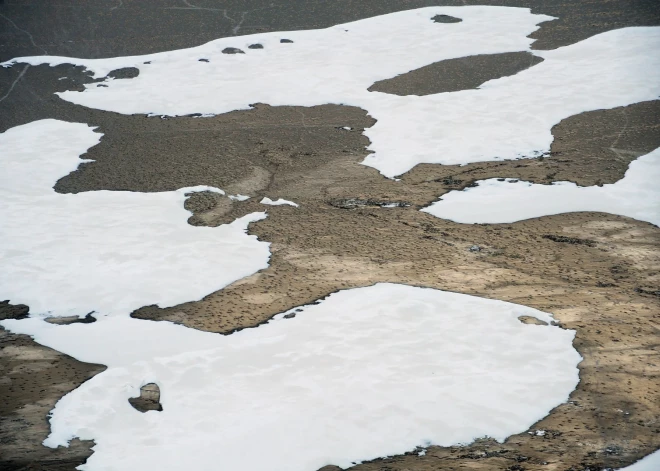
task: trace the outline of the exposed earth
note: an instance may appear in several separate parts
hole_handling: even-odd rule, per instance
[[[54,190],[64,193],[100,190],[162,191],[205,184],[252,197],[240,203],[213,193],[193,194],[186,203],[193,225],[220,225],[252,211],[268,210],[268,219],[250,225],[250,233],[272,243],[270,267],[197,301],[166,309],[148,306],[133,313],[134,318],[177,322],[189,327],[224,334],[260,324],[279,312],[323,298],[334,291],[386,281],[437,288],[518,303],[552,313],[562,327],[576,330],[575,347],[585,359],[580,365],[580,384],[568,400],[535,425],[501,444],[485,439],[460,447],[433,447],[354,466],[354,470],[598,470],[625,466],[660,447],[660,365],[658,336],[660,329],[660,230],[654,225],[604,213],[571,213],[500,225],[464,225],[443,220],[419,211],[447,191],[464,189],[478,179],[510,177],[542,183],[566,180],[585,186],[612,183],[622,178],[630,161],[660,146],[660,101],[646,102],[616,109],[588,112],[562,121],[552,130],[555,138],[550,154],[541,158],[451,166],[421,164],[396,181],[385,179],[374,169],[360,165],[369,141],[360,132],[375,123],[362,109],[342,106],[274,107],[263,105],[210,118],[185,117],[166,119],[122,115],[83,108],[59,99],[53,92],[75,89],[92,80],[80,67],[17,66],[0,70],[0,131],[44,117],[97,125],[103,140],[82,157],[96,160],[58,181]],[[389,2],[288,2],[285,7],[263,1],[233,2],[230,10],[199,0],[192,3],[170,1],[158,11],[140,2],[87,2],[82,6],[67,3],[33,2],[26,5],[0,2],[0,61],[23,55],[47,54],[89,57],[141,54],[195,45],[219,37],[265,31],[316,28],[399,10],[429,5],[498,4],[533,7],[533,11],[561,17],[545,24],[533,35],[536,50],[568,45],[603,31],[627,26],[660,24],[660,9],[654,1]],[[0,447],[0,468],[11,470],[71,470],[85,461],[92,444],[75,440],[69,448],[50,449],[40,445],[48,433],[47,415],[59,398],[104,369],[72,358],[0,329]],[[536,63],[529,52],[446,61],[374,85],[372,89],[395,94],[423,94],[477,87],[483,81],[517,72]],[[158,410],[160,392],[149,386],[133,406]],[[0,303],[0,319],[24,316],[29,308]],[[257,203],[264,197],[290,199],[301,206],[269,206]]]

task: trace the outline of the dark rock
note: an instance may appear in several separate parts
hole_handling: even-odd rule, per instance
[[[14,319],[18,320],[23,319],[28,317],[29,313],[29,307],[21,304],[17,305],[11,305],[8,299],[4,301],[0,302],[0,320],[10,319]]]
[[[250,49],[264,49],[264,46],[262,44],[256,43],[257,44],[252,44],[247,47]]]
[[[158,385],[154,383],[149,383],[141,387],[139,397],[131,398],[128,399],[129,403],[137,410],[143,413],[152,410],[159,411],[163,410],[162,406],[159,401],[160,399],[160,390]]]
[[[534,325],[541,325],[548,326],[547,322],[541,320],[531,316],[519,316],[518,319],[521,322],[525,324]]]
[[[292,43],[295,42],[289,39],[282,39],[281,38],[280,43]]]
[[[96,318],[91,314],[93,313],[88,313],[83,319],[77,316],[57,317],[49,317],[44,320],[52,324],[63,325],[68,325],[78,323],[87,324],[95,322]]]
[[[332,206],[342,209],[352,209],[368,207],[387,207],[391,208],[398,207],[408,207],[412,204],[402,201],[386,201],[370,199],[352,198],[340,199],[330,200],[328,203]]]
[[[245,52],[240,49],[232,47],[228,47],[222,50],[223,55],[224,54],[245,54],[243,53]]]
[[[124,68],[116,69],[108,73],[107,77],[110,77],[116,79],[129,79],[137,77],[139,74],[139,69],[132,67],[126,67]]]
[[[454,17],[447,15],[437,15],[432,18],[431,18],[434,22],[439,23],[455,23],[462,22],[462,19]]]
[[[479,252],[481,251],[481,247],[477,245],[472,245],[469,249],[469,251],[474,252]]]
[[[283,317],[286,319],[293,318],[297,315],[294,313],[288,313],[290,314],[285,314]]]
[[[209,60],[204,58],[201,58],[197,60],[200,62],[206,62],[206,63],[210,62]]]
[[[602,287],[600,288],[607,287],[613,287],[617,286],[617,285],[613,283],[605,282],[598,281],[596,285],[598,287]]]
[[[642,294],[651,295],[660,297],[660,289],[638,287],[637,288],[636,286],[635,291],[636,292]]]

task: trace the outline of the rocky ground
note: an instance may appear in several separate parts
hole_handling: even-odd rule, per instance
[[[57,182],[55,190],[64,193],[99,190],[161,191],[203,184],[254,197],[241,203],[210,193],[194,194],[187,203],[193,225],[219,225],[251,211],[268,211],[268,219],[252,224],[249,232],[273,244],[270,267],[201,300],[166,309],[149,306],[132,313],[135,318],[175,321],[189,327],[223,334],[258,325],[281,311],[316,300],[338,290],[386,281],[431,287],[519,303],[552,313],[563,327],[576,330],[575,346],[584,358],[580,366],[580,383],[568,402],[526,431],[500,444],[484,439],[463,447],[436,447],[358,465],[353,470],[590,470],[622,467],[660,447],[660,362],[657,339],[660,326],[660,231],[654,225],[604,213],[572,213],[501,225],[461,225],[418,211],[447,191],[463,189],[478,179],[507,176],[543,183],[566,179],[582,185],[608,184],[621,179],[631,161],[660,145],[660,105],[658,101],[581,114],[562,121],[552,130],[555,138],[550,154],[541,158],[454,166],[419,165],[396,181],[385,179],[373,169],[360,165],[369,142],[360,132],[375,123],[362,109],[332,105],[307,108],[258,105],[253,109],[203,119],[188,117],[164,120],[89,110],[60,100],[53,92],[78,88],[92,79],[77,67],[16,67],[0,70],[1,130],[45,117],[89,123],[105,135],[84,157],[96,160]],[[0,391],[5,400],[0,405],[0,468],[15,470],[70,470],[89,457],[91,444],[75,441],[70,448],[51,450],[40,445],[48,433],[47,414],[59,398],[105,368],[101,365],[87,365],[33,342],[30,338],[0,330]],[[15,30],[0,50],[4,59],[25,54],[65,54],[98,57],[114,53],[125,55],[188,46],[221,36],[267,30],[321,27],[402,8],[397,2],[334,2],[304,9],[298,25],[285,18],[288,6],[255,11],[258,2],[242,5],[215,31],[213,15],[196,36],[185,29],[195,12],[181,9],[169,27],[183,31],[159,41],[160,24],[144,44],[122,37],[116,41],[67,43],[47,28],[26,27],[31,37]],[[534,33],[536,49],[555,48],[617,27],[660,23],[654,1],[520,2],[537,12],[563,17]],[[375,90],[401,94],[422,94],[476,87],[485,80],[514,73],[536,63],[533,55],[524,53],[448,61],[373,85]],[[170,11],[151,13],[138,4],[100,10],[90,1],[85,8],[102,38],[107,25],[120,24],[125,15],[170,15]],[[29,20],[24,6],[0,5],[0,13],[25,27],[53,7],[36,4]],[[293,200],[301,206],[268,207],[257,203],[264,196]],[[0,319],[25,315],[27,307],[0,304]],[[157,407],[159,401],[152,387],[136,400],[137,407]],[[439,2],[406,2],[406,9]],[[83,11],[57,20],[65,26]],[[243,6],[248,13],[236,31]],[[135,27],[127,19],[123,28]]]

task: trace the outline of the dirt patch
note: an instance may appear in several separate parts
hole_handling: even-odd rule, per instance
[[[486,81],[512,75],[540,63],[543,59],[527,52],[508,53],[470,56],[437,62],[392,78],[376,82],[367,90],[398,95],[426,95],[470,89],[476,89]]]
[[[65,194],[104,189],[148,192],[173,190],[187,186],[204,185],[216,186],[232,193],[254,194],[267,192],[277,175],[286,175],[289,171],[308,172],[348,155],[363,155],[368,140],[362,136],[360,131],[374,122],[360,108],[326,105],[307,108],[299,107],[273,107],[258,104],[253,110],[234,112],[210,118],[197,118],[189,117],[165,119],[128,116],[105,122],[98,129],[105,133],[100,144],[90,149],[84,158],[95,159],[93,163],[81,165],[79,169],[58,181],[54,189]],[[342,126],[354,127],[355,132],[343,131]]]
[[[574,237],[568,237],[560,235],[546,234],[541,237],[560,243],[577,244],[585,245],[593,247],[596,246],[596,242],[592,240],[588,239],[582,239]]]
[[[47,448],[41,444],[50,432],[48,415],[59,399],[95,375],[105,370],[105,366],[79,362],[73,358],[36,343],[29,336],[12,334],[0,328],[0,423],[0,468],[7,471],[28,470],[68,471],[83,463],[92,453],[93,442],[73,440],[68,448],[61,447],[56,449]],[[20,318],[28,314],[27,306],[13,306],[4,301],[0,306],[0,319]]]

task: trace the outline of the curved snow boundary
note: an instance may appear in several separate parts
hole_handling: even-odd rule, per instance
[[[620,471],[658,471],[660,468],[660,450],[648,455],[635,463],[625,468],[620,468]]]
[[[543,22],[554,18],[530,13],[530,9],[486,6],[431,7],[388,14],[319,30],[264,33],[219,39],[198,47],[148,55],[105,59],[82,59],[42,56],[17,58],[3,64],[27,63],[56,65],[66,63],[84,66],[100,77],[120,67],[136,67],[141,70],[137,78],[109,80],[102,84],[88,84],[83,92],[69,91],[58,94],[65,100],[85,106],[127,114],[184,115],[199,113],[205,116],[249,108],[251,104],[310,106],[331,103],[362,107],[378,122],[363,133],[371,140],[370,150],[375,151],[362,162],[390,178],[404,173],[420,163],[465,164],[472,162],[535,157],[550,150],[552,126],[573,115],[597,109],[607,109],[658,98],[660,86],[660,27],[633,27],[606,32],[566,47],[548,51],[533,51],[545,61],[515,75],[485,82],[479,89],[423,96],[399,96],[367,91],[371,84],[439,61],[480,54],[492,54],[530,50],[533,40],[527,37]],[[463,19],[460,23],[444,24],[430,20],[439,13]],[[244,53],[232,54],[222,53],[227,48],[240,48]],[[254,42],[262,45],[264,49],[248,49]],[[280,43],[280,39],[289,39],[294,43]]]
[[[300,206],[296,203],[292,201],[280,198],[277,200],[272,200],[271,198],[265,197],[260,201],[261,204],[268,205],[278,206],[283,205],[288,205],[296,207]]]
[[[44,444],[51,446],[65,445],[71,438],[95,439],[94,453],[81,470],[157,469],[164,471],[187,468],[203,471],[222,469],[261,471],[309,471],[331,464],[349,468],[352,463],[407,452],[419,446],[460,444],[487,435],[502,440],[529,427],[566,399],[578,383],[578,363],[582,360],[571,344],[575,333],[558,327],[522,324],[517,318],[524,315],[551,322],[552,316],[525,306],[437,290],[387,283],[337,292],[318,302],[277,315],[266,324],[225,336],[193,330],[179,325],[120,317],[105,317],[92,324],[56,326],[35,318],[0,323],[14,332],[33,335],[36,341],[83,361],[106,364],[109,368],[60,400],[51,416],[52,433]],[[128,398],[138,395],[140,386],[155,381],[161,389],[162,412],[139,413],[130,406]]]
[[[249,223],[265,218],[263,211],[249,214],[229,224],[213,228],[190,226],[187,221],[191,214],[183,208],[187,193],[201,191],[225,192],[216,188],[200,186],[159,193],[139,193],[120,191],[102,191],[73,194],[57,194],[52,188],[57,180],[75,169],[84,161],[78,157],[99,142],[102,135],[86,124],[47,119],[16,127],[0,134],[1,159],[3,171],[0,175],[0,241],[0,283],[3,299],[29,305],[32,314],[57,316],[84,315],[93,311],[101,315],[126,314],[142,306],[156,303],[165,307],[195,300],[268,266],[269,244],[245,233]]]
[[[551,185],[544,185],[509,179],[502,181],[496,178],[477,181],[478,186],[459,191],[452,191],[442,196],[440,200],[421,210],[437,217],[461,223],[510,223],[526,219],[570,212],[595,211],[624,216],[660,225],[660,147],[632,162],[625,174],[624,178],[613,184],[607,184],[602,186],[580,187],[570,182],[556,182]]]

